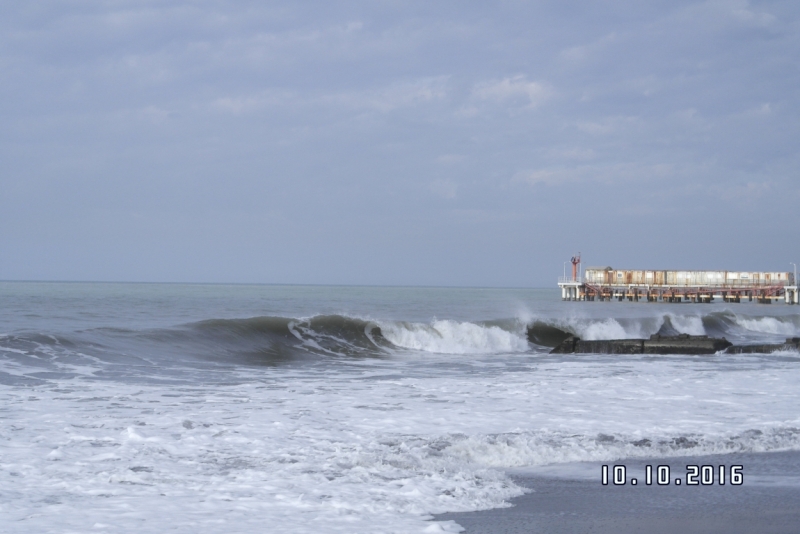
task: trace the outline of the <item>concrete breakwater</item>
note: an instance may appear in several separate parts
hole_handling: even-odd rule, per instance
[[[646,339],[588,340],[584,340],[572,335],[564,340],[549,353],[553,354],[591,353],[596,354],[655,354],[664,355],[673,354],[706,355],[721,352],[732,354],[755,353],[769,353],[786,350],[800,351],[800,338],[789,338],[783,344],[734,345],[724,338],[716,338],[705,336],[693,336],[685,334],[674,336],[664,336],[655,334]]]
[[[771,353],[781,351],[800,351],[800,337],[794,337],[790,338],[787,338],[785,342],[781,344],[766,344],[744,345],[733,345],[724,352],[734,354]]]
[[[724,338],[711,338],[707,336],[693,336],[684,334],[675,336],[664,336],[655,334],[646,339],[589,340],[584,340],[571,335],[549,353],[553,354],[582,353],[617,354],[713,354],[733,346]]]

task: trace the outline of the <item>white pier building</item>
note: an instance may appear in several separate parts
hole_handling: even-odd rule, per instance
[[[728,302],[739,302],[743,299],[765,303],[781,300],[788,304],[800,304],[796,273],[790,272],[718,271],[648,270],[622,270],[609,267],[587,267],[582,274],[579,269],[580,255],[572,259],[573,268],[571,277],[567,276],[559,277],[558,284],[562,293],[562,300],[608,300],[613,299],[635,301],[644,300],[652,302],[711,302],[718,299]]]

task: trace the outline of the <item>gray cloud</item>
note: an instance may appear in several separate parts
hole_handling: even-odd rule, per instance
[[[782,207],[800,200],[798,165],[799,8],[792,2],[500,2],[496,4],[357,2],[307,4],[176,0],[165,2],[45,2],[0,7],[0,161],[0,278],[411,284],[550,285],[562,259],[580,248],[593,263],[777,269],[793,259],[783,242],[800,221],[797,210]],[[753,245],[753,254],[741,255],[741,242]]]

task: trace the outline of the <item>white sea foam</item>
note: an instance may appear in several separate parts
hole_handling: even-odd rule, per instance
[[[372,361],[327,371],[319,377],[296,370],[242,368],[238,385],[172,387],[122,384],[109,381],[57,380],[43,386],[0,389],[5,424],[0,429],[0,484],[6,489],[0,507],[7,532],[88,531],[97,523],[109,525],[105,531],[146,533],[163,531],[166,517],[174,532],[252,532],[266,525],[291,525],[292,532],[418,532],[428,528],[457,532],[453,523],[432,524],[425,521],[431,513],[496,507],[523,491],[505,476],[503,469],[571,461],[606,460],[632,456],[671,456],[720,452],[800,449],[799,371],[793,362],[730,356],[723,359],[649,361],[604,357],[568,362],[529,363],[526,369],[476,366],[473,371],[447,373],[415,363]]]
[[[739,326],[750,331],[769,334],[773,334],[789,336],[797,335],[798,331],[797,327],[791,322],[785,318],[773,317],[767,317],[751,318],[737,315],[734,320]]]
[[[764,430],[752,429],[735,434],[717,435],[691,434],[679,437],[651,434],[646,438],[636,435],[572,435],[536,432],[470,437],[448,449],[448,453],[460,456],[466,461],[503,468],[537,466],[558,463],[613,460],[623,458],[693,456],[711,454],[725,454],[735,452],[758,452],[788,450],[797,450],[800,446],[800,427],[777,427]]]
[[[446,354],[479,354],[521,352],[529,349],[524,332],[511,332],[496,326],[485,326],[467,322],[460,322],[449,320],[434,320],[430,324],[397,322],[380,323],[381,331],[385,338],[398,347],[426,352]]]
[[[645,338],[657,332],[668,318],[674,329],[681,333],[693,335],[702,335],[706,334],[701,317],[681,315],[668,314],[662,317],[643,317],[627,319],[573,317],[557,321],[555,325],[573,333],[585,340],[634,339]]]

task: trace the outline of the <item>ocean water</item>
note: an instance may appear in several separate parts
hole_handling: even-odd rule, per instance
[[[502,507],[524,491],[507,474],[515,469],[621,459],[800,450],[800,355],[795,353],[689,356],[548,355],[549,349],[565,331],[589,339],[641,338],[660,331],[723,336],[736,343],[777,342],[800,333],[798,307],[776,304],[679,304],[560,301],[558,289],[491,289],[2,282],[0,286],[0,531],[15,532],[459,532],[456,522],[431,520],[434,514]]]

